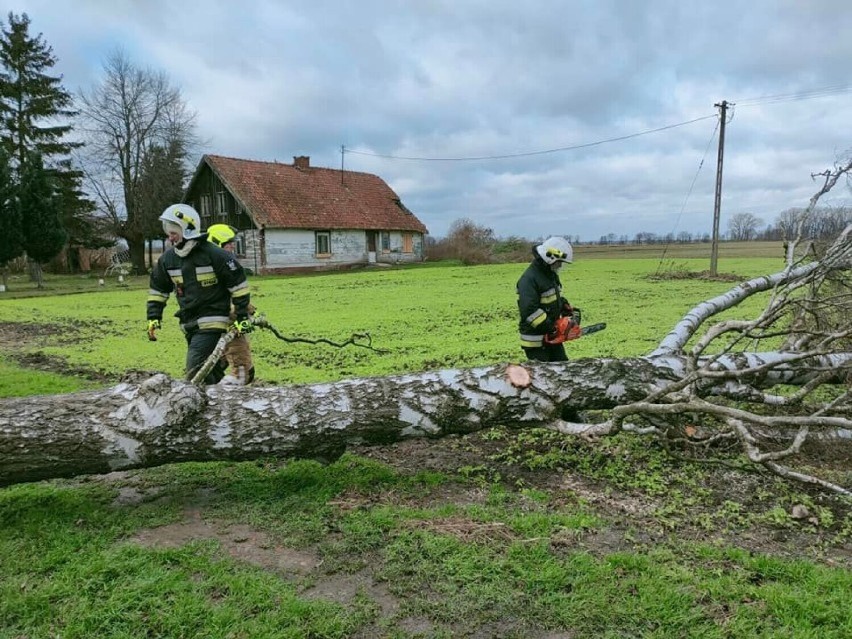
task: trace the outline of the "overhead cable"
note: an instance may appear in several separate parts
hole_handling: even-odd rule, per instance
[[[687,125],[704,120],[717,117],[717,113],[674,124],[622,136],[576,145],[544,150],[500,155],[465,157],[418,157],[390,155],[343,149],[345,153],[399,160],[420,161],[475,161],[505,159],[548,154],[598,146],[604,144],[638,137]]]
[[[755,106],[785,102],[806,100],[847,93],[852,92],[852,85],[836,85],[816,89],[785,94],[780,94],[756,97],[743,100],[733,100],[738,106]]]

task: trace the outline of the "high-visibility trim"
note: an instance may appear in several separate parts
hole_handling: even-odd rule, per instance
[[[543,323],[547,320],[547,315],[542,309],[538,309],[527,318],[527,322],[533,327],[537,327]]]
[[[558,298],[558,290],[555,288],[551,288],[542,292],[541,295],[540,300],[542,304],[550,304],[556,302]]]
[[[249,294],[250,292],[248,283],[249,282],[245,281],[237,285],[228,289],[232,296],[233,297],[241,297]]]
[[[167,272],[170,278],[175,285],[181,285],[184,281],[182,272],[180,268],[176,269],[167,269]]]
[[[208,287],[216,285],[219,282],[212,266],[203,266],[195,268],[197,282],[202,287]]]
[[[537,335],[521,334],[520,337],[521,344],[523,347],[532,348],[541,347],[543,340],[543,335]]]
[[[170,294],[159,291],[155,289],[149,289],[148,294],[148,301],[151,301],[165,303],[168,301]]]
[[[197,322],[199,330],[208,329],[218,329],[227,330],[230,325],[229,318],[226,316],[206,316],[198,318]]]

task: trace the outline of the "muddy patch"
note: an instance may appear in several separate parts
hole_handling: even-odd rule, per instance
[[[5,350],[21,348],[23,346],[36,344],[41,340],[63,334],[68,328],[59,324],[40,324],[32,323],[0,322],[0,346]]]
[[[321,561],[314,553],[285,547],[276,543],[265,533],[244,525],[203,518],[200,509],[192,508],[185,511],[185,521],[158,527],[141,530],[127,540],[146,547],[157,548],[177,548],[192,542],[211,540],[217,542],[224,552],[234,559],[274,572],[288,578],[308,574],[320,565]]]
[[[0,349],[7,353],[20,367],[71,376],[80,377],[94,381],[105,382],[118,381],[118,376],[105,374],[91,368],[70,365],[63,357],[45,354],[37,349],[48,344],[68,345],[91,339],[79,329],[89,328],[103,332],[105,325],[99,322],[82,323],[71,325],[51,323],[26,323],[0,322]]]

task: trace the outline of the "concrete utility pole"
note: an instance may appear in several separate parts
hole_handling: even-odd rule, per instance
[[[724,100],[719,103],[713,104],[720,109],[720,132],[718,152],[713,223],[711,253],[710,273],[711,277],[717,275],[719,231],[722,179],[725,136],[726,117],[726,113],[729,103]]]

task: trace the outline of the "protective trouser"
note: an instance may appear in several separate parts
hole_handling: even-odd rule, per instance
[[[533,360],[547,362],[567,361],[567,357],[564,344],[542,344],[542,346],[533,348],[527,347],[522,347],[528,359]]]
[[[186,369],[187,377],[191,379],[208,358],[215,348],[224,331],[214,330],[184,329],[188,347],[186,359]],[[203,381],[207,384],[215,384],[224,377],[224,363],[220,360],[211,370]]]

